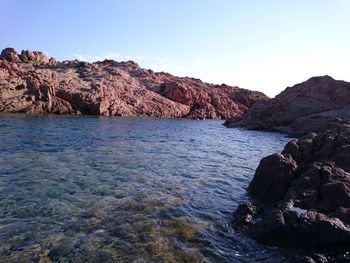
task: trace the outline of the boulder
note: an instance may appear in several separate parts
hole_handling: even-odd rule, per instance
[[[274,154],[262,159],[248,188],[248,193],[255,199],[255,204],[247,203],[239,205],[233,217],[234,226],[262,243],[284,247],[290,247],[311,249],[338,248],[350,246],[350,174],[349,159],[342,156],[349,156],[350,142],[350,127],[344,126],[337,129],[318,134],[313,133],[299,139],[294,139],[287,144],[281,154]]]
[[[295,171],[297,167],[296,163],[291,157],[291,156],[279,154],[273,154],[262,159],[256,171],[255,175],[248,188],[248,193],[253,197],[265,201],[278,201],[283,198],[285,193],[295,178]]]
[[[48,64],[50,61],[48,57],[46,55],[39,51],[35,51],[23,50],[20,55],[20,58],[22,62],[32,62],[38,64]]]
[[[21,62],[21,60],[19,56],[15,50],[16,49],[10,48],[6,48],[1,52],[0,57],[0,59],[5,60],[10,62],[19,63]]]
[[[266,244],[270,245],[294,248],[299,247],[307,249],[320,249],[324,248],[348,246],[350,242],[350,228],[337,218],[332,218],[320,213],[313,211],[302,213],[295,211],[275,209],[277,210],[265,210],[259,215],[254,216],[251,220],[257,222],[252,224],[250,228],[248,228],[248,233],[257,240]]]
[[[14,48],[7,48],[3,50],[2,51],[0,57],[1,60],[5,60],[9,62],[18,63],[27,63],[29,62],[37,64],[48,64],[50,61],[48,57],[46,55],[39,51],[33,51],[23,50],[19,55]]]

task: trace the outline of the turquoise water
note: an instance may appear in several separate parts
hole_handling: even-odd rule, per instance
[[[278,249],[260,245],[247,237],[233,231],[230,221],[234,210],[238,203],[246,200],[245,190],[261,158],[269,154],[280,151],[289,139],[281,134],[259,132],[224,128],[221,121],[174,120],[143,118],[107,118],[76,116],[41,116],[7,115],[0,118],[0,262],[251,262],[255,260],[269,263],[271,259],[283,261],[283,257]]]

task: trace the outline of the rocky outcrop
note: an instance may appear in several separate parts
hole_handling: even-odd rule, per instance
[[[225,119],[241,115],[244,112],[256,102],[268,100],[264,94],[225,85],[216,85],[205,83],[197,79],[176,77],[164,72],[155,73],[151,70],[142,69],[134,61],[120,62],[109,60],[94,63],[82,62],[77,60],[58,62],[53,58],[49,58],[41,52],[22,51],[19,55],[13,48],[6,48],[0,54],[0,112],[39,114],[88,114],[110,116],[148,116],[172,118],[200,118]]]
[[[333,130],[318,134],[312,133],[300,139],[295,139],[287,144],[281,154],[275,154],[262,159],[248,188],[248,192],[256,204],[248,203],[239,205],[234,215],[233,224],[240,230],[247,233],[257,240],[266,244],[286,247],[319,248],[338,248],[349,248],[350,244],[350,136],[350,125],[344,125]]]
[[[24,63],[29,62],[37,64],[47,64],[55,61],[52,57],[50,62],[50,60],[45,54],[39,51],[34,51],[24,50],[19,54],[12,48],[7,48],[3,50],[2,51],[0,55],[0,59],[5,60],[9,62],[20,63]]]
[[[298,136],[306,134],[310,132],[320,132],[340,126],[342,126],[344,121],[350,121],[350,82],[335,80],[327,75],[321,77],[314,77],[304,82],[288,88],[272,99],[266,102],[256,104],[252,107],[244,114],[227,121],[225,125],[229,127],[244,127],[249,129],[260,130],[275,131],[292,134]]]
[[[312,78],[305,82],[288,88],[273,99],[266,102],[257,103],[242,115],[226,121],[225,125],[229,127],[243,127],[256,130],[276,131],[291,134],[300,138],[290,141],[285,147],[281,154],[273,154],[262,159],[247,190],[252,202],[240,204],[234,214],[233,223],[237,229],[246,233],[258,241],[270,245],[284,247],[301,248],[326,255],[322,260],[315,260],[322,262],[346,262],[350,259],[347,252],[350,245],[350,83],[336,80],[328,76]],[[311,258],[303,258],[300,262],[316,262]]]
[[[290,186],[294,179],[294,175],[297,168],[296,162],[288,155],[277,154],[273,154],[262,159],[259,166],[256,171],[253,179],[249,186],[248,190],[251,195],[262,200],[267,201],[277,201],[281,200],[284,194]],[[273,176],[269,175],[273,174]]]
[[[16,49],[11,48],[7,48],[3,50],[2,51],[0,55],[0,59],[5,60],[11,62],[17,63],[22,62],[22,61],[19,56],[15,50]]]

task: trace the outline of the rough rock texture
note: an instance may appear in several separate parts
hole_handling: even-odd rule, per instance
[[[277,201],[281,199],[290,185],[294,179],[294,173],[297,168],[297,164],[289,155],[273,154],[262,159],[259,166],[256,171],[255,175],[249,186],[248,190],[251,195],[262,200],[269,201]],[[275,176],[270,176],[271,173]]]
[[[350,248],[350,242],[350,125],[344,125],[333,130],[318,134],[312,133],[300,139],[293,140],[286,145],[282,153],[269,156],[262,160],[248,189],[248,193],[254,198],[257,204],[248,203],[240,205],[234,214],[234,223],[236,227],[247,233],[257,240],[266,244],[286,247],[319,248]]]
[[[242,127],[259,130],[276,131],[291,134],[302,138],[290,141],[285,147],[281,154],[273,154],[262,159],[248,188],[248,193],[252,198],[253,203],[240,204],[234,214],[233,221],[235,227],[262,243],[284,247],[301,248],[324,255],[320,258],[306,257],[299,262],[350,262],[349,250],[350,244],[350,83],[343,81],[337,81],[328,76],[312,78],[305,82],[287,89],[273,99],[266,102],[257,103],[241,116],[235,117],[224,124],[229,127]]]
[[[264,94],[225,85],[215,85],[204,83],[198,79],[176,77],[164,72],[157,73],[141,68],[133,61],[121,62],[110,60],[92,63],[82,62],[77,60],[58,62],[53,58],[49,58],[41,52],[22,51],[20,55],[13,48],[6,48],[0,54],[0,112],[39,114],[89,114],[109,116],[136,116],[140,115],[171,118],[175,117],[188,118],[228,118],[240,115],[256,102],[268,100]]]
[[[341,126],[343,122],[350,120],[350,82],[335,80],[327,75],[321,77],[315,77],[311,78],[305,82],[289,87],[274,98],[266,102],[258,103],[253,106],[243,115],[227,121],[225,125],[229,127],[245,127],[249,129],[273,131],[277,131],[292,134],[297,136],[306,134],[310,132],[318,132]]]

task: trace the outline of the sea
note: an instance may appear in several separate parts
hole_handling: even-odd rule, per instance
[[[15,114],[0,116],[0,262],[182,262],[287,262],[286,254],[278,248],[262,245],[232,227],[232,215],[239,203],[250,200],[245,191],[261,159],[269,154],[280,152],[290,138],[283,134],[224,128],[223,121],[207,120],[164,119],[141,117],[53,116],[33,116]]]

